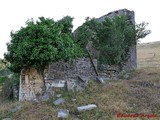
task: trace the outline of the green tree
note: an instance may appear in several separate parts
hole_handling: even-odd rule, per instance
[[[23,68],[27,68],[26,69],[31,67],[35,68],[42,73],[43,73],[45,66],[52,62],[63,60],[67,61],[77,57],[79,57],[83,55],[83,51],[78,44],[77,44],[73,41],[73,37],[71,33],[72,27],[73,27],[72,22],[73,18],[72,18],[68,16],[56,22],[52,19],[41,17],[36,21],[33,21],[33,19],[27,21],[26,23],[26,27],[21,27],[21,29],[15,32],[11,31],[11,41],[7,45],[8,52],[4,54],[5,59],[9,62],[10,62],[10,69],[18,74]]]
[[[103,22],[99,22],[99,21],[93,18],[94,19],[87,19],[85,23],[80,27],[78,29],[75,36],[77,43],[78,43],[85,48],[88,41],[93,41],[93,47],[96,48],[99,53],[100,53],[99,58],[100,63],[106,63],[104,64],[114,65],[116,64],[121,66],[128,58],[128,53],[129,49],[132,45],[136,45],[137,41],[145,37],[149,34],[151,33],[151,31],[146,29],[148,23],[143,22],[139,24],[132,24],[130,23],[125,15],[119,15],[121,16],[116,16],[113,18],[111,18],[107,17]]]

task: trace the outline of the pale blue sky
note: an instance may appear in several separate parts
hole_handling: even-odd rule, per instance
[[[140,41],[143,42],[159,41],[160,14],[159,13],[160,9],[159,5],[159,0],[1,0],[0,3],[0,13],[1,17],[0,22],[0,58],[3,58],[3,53],[7,51],[6,47],[6,43],[10,41],[10,34],[11,30],[18,31],[22,25],[23,27],[28,18],[32,18],[36,19],[41,16],[52,18],[55,20],[61,19],[64,16],[69,15],[75,18],[74,19],[73,23],[74,25],[74,29],[81,25],[85,20],[87,16],[91,17],[95,17],[97,18],[108,13],[109,12],[120,9],[124,9],[124,8],[135,11],[135,18],[137,23],[139,23],[143,21],[145,21],[149,22],[149,26],[148,26],[152,31],[152,32],[149,36],[142,40]]]

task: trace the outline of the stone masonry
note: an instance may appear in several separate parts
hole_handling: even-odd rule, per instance
[[[43,77],[40,75],[38,74],[40,73],[36,72],[38,71],[32,68],[29,69],[25,70],[22,70],[21,73],[20,80],[19,95],[19,99],[20,101],[31,100],[36,100],[39,94],[40,95],[41,95],[44,85],[43,81]]]
[[[26,70],[22,70],[21,73],[20,79],[19,98],[20,101],[23,101],[28,100],[26,101],[32,100],[36,100],[45,92],[43,88],[45,87],[46,89],[46,91],[55,86],[59,87],[63,86],[64,82],[66,83],[67,81],[74,80],[81,78],[94,79],[96,76],[96,74],[92,63],[90,59],[88,58],[81,58],[74,60],[71,62],[62,62],[64,61],[59,62],[51,63],[46,69],[44,73],[44,79],[35,69],[31,68]],[[137,67],[137,61],[136,44],[130,48],[128,61],[125,64],[123,68],[123,69],[127,71],[136,69]],[[126,9],[121,9],[123,10],[114,11],[107,14],[99,18],[96,19],[101,22],[102,21],[107,17],[114,17],[115,15],[119,15],[124,14],[127,16],[129,21],[133,24],[135,23],[134,14],[134,12]],[[93,62],[96,69],[98,69],[97,60],[93,58]],[[61,81],[61,83],[60,85],[56,85],[55,82],[57,82]]]
[[[111,12],[106,15],[103,16],[99,18],[97,18],[97,21],[101,22],[105,20],[105,18],[109,17],[112,18],[117,15],[122,15],[122,14],[126,15],[131,24],[135,24],[135,16],[134,11],[130,11],[126,9],[121,9],[119,10],[118,10]],[[137,68],[137,53],[136,44],[132,46],[131,45],[129,52],[129,56],[128,60],[123,67],[124,70],[128,71],[133,70]]]
[[[70,63],[65,62],[61,61],[62,62],[53,63],[49,65],[48,71],[45,78],[46,87],[49,88],[52,86],[53,81],[61,81],[59,80],[65,81],[69,81],[71,79],[77,79],[78,75],[80,77],[84,77],[89,79],[93,79],[96,75],[95,70],[94,72],[93,66],[89,58],[81,58],[74,60]],[[97,60],[95,59],[93,59],[94,66],[97,68]]]
[[[70,63],[61,61],[62,62],[59,62],[53,63],[48,66],[48,69],[45,70],[45,76],[44,81],[45,79],[45,84],[46,90],[49,90],[51,88],[56,86],[56,85],[52,85],[58,82],[59,85],[59,80],[60,81],[69,81],[70,79],[74,79],[75,81],[78,77],[87,77],[87,79],[91,79],[95,77],[96,75],[95,71],[94,71],[93,67],[89,58],[81,58],[74,60]],[[44,91],[43,92],[44,85],[43,78],[35,69],[31,68],[32,69],[22,70],[21,73],[20,80],[19,99],[21,101],[25,101],[36,100],[42,95]],[[97,64],[97,60],[94,59],[93,61],[96,68]],[[57,88],[58,87],[62,87],[60,85],[58,86],[57,84]]]

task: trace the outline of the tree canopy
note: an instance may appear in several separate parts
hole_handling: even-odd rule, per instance
[[[11,35],[11,41],[7,45],[8,52],[4,54],[5,59],[12,64],[10,64],[10,69],[15,72],[19,72],[24,68],[34,67],[38,70],[39,70],[43,71],[45,66],[49,64],[51,62],[53,62],[61,60],[70,60],[74,58],[79,57],[83,55],[83,51],[78,44],[75,43],[71,32],[73,27],[72,22],[73,18],[69,17],[71,16],[67,16],[58,21],[55,21],[52,19],[41,17],[36,21],[32,19],[27,21],[26,23],[26,27],[21,27],[19,31],[13,32],[12,30]]]
[[[151,31],[146,29],[146,28],[148,24],[149,23],[143,22],[139,24],[131,24],[129,20],[127,19],[126,15],[118,15],[113,18],[111,18],[107,17],[103,22],[100,22],[96,19],[95,18],[91,19],[87,18],[85,23],[81,26],[80,26],[76,32],[75,39],[76,37],[76,42],[80,44],[81,46],[85,48],[88,41],[92,41],[93,42],[93,46],[92,47],[96,48],[99,53],[100,53],[98,57],[100,63],[104,63],[106,64],[113,65],[117,64],[118,65],[122,65],[128,58],[127,59],[129,49],[132,45],[136,45],[137,41],[142,38],[146,37],[147,35],[151,33]]]

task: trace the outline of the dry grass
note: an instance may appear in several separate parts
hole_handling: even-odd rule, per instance
[[[24,103],[16,102],[3,102],[3,104],[0,104],[0,119],[8,117],[12,118],[14,120],[57,120],[57,109],[66,109],[70,110],[70,115],[68,120],[74,120],[75,118],[79,118],[82,120],[145,120],[149,118],[145,117],[127,118],[129,119],[123,118],[117,118],[117,114],[120,113],[132,114],[136,113],[143,114],[150,114],[154,113],[158,116],[152,120],[160,120],[160,68],[157,66],[160,66],[160,53],[157,51],[160,51],[160,44],[155,43],[157,44],[145,45],[138,46],[138,69],[132,73],[132,77],[128,80],[117,80],[108,82],[108,84],[104,85],[99,84],[93,81],[90,81],[88,86],[85,91],[81,93],[68,93],[64,91],[56,91],[62,93],[63,98],[67,101],[63,104],[58,106],[54,106],[53,103],[54,98],[48,102],[42,102],[38,103],[30,102],[22,102]],[[79,113],[76,108],[82,105],[86,105],[88,104],[95,104],[98,106],[96,109]],[[14,113],[9,111],[16,105],[23,105],[22,109]],[[76,101],[72,101],[72,98],[76,99]]]
[[[154,67],[160,67],[160,51],[159,53],[160,49],[160,42],[156,42],[154,43],[150,43],[146,44],[148,43],[138,45],[137,49],[138,57],[138,66],[139,68]]]

